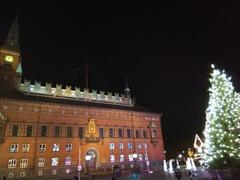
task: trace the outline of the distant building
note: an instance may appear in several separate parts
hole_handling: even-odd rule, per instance
[[[44,85],[39,82],[32,83],[26,80],[21,84],[22,67],[21,66],[21,57],[18,40],[18,16],[11,27],[7,39],[0,49],[0,179],[4,176],[9,177],[21,177],[40,176],[44,178],[54,176],[68,176],[77,175],[79,163],[83,169],[101,169],[110,168],[116,164],[123,168],[131,168],[134,166],[139,166],[145,168],[149,161],[151,166],[161,166],[164,158],[164,149],[161,125],[161,114],[154,113],[150,112],[145,109],[134,104],[130,95],[130,88],[126,85],[125,93],[122,94],[100,91],[76,88],[74,89],[70,86],[63,87],[62,85],[52,86],[51,82]]]

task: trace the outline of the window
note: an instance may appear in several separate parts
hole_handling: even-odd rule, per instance
[[[131,138],[131,129],[127,129],[127,138]]]
[[[8,176],[10,178],[12,178],[14,176],[13,173],[9,173]]]
[[[109,143],[109,146],[110,150],[114,150],[114,143]]]
[[[39,144],[39,152],[43,152],[46,151],[46,144]]]
[[[57,174],[57,170],[52,170],[52,174],[55,175]]]
[[[157,130],[155,129],[151,129],[152,137],[153,138],[157,138]]]
[[[115,155],[110,155],[110,162],[115,162]]]
[[[52,160],[51,165],[54,166],[58,166],[59,158],[52,158]]]
[[[137,143],[137,149],[140,149],[138,150],[142,149],[142,144],[141,143]]]
[[[42,137],[46,137],[47,135],[47,126],[41,126],[41,132],[40,136]]]
[[[104,129],[103,128],[99,128],[99,136],[100,138],[104,138]]]
[[[132,150],[132,143],[128,143],[128,149],[131,150]]]
[[[15,137],[19,135],[19,126],[17,125],[12,125],[11,136],[15,136]]]
[[[123,143],[119,143],[119,149],[122,150],[123,150],[123,145],[124,147]]]
[[[124,155],[120,155],[120,159],[119,160],[120,162],[124,162]]]
[[[115,129],[111,128],[109,130],[109,137],[112,138],[114,137],[114,130]]]
[[[79,137],[81,140],[84,136],[84,128],[83,127],[79,127]]]
[[[145,130],[143,130],[143,138],[147,138],[147,131]]]
[[[133,156],[134,155],[130,154],[127,156],[129,157],[129,161],[133,161]]]
[[[119,138],[123,138],[123,129],[118,129],[118,134]]]
[[[148,145],[147,147],[147,143],[143,143],[143,148],[146,149],[147,149]]]
[[[38,171],[38,176],[42,176],[43,175],[43,171]]]
[[[72,151],[72,144],[66,144],[65,149],[66,152],[68,152]]]
[[[21,159],[20,162],[20,168],[27,168],[28,164],[28,159]]]
[[[65,165],[71,165],[71,157],[67,156],[69,157],[65,157]]]
[[[17,162],[17,160],[15,159],[10,159],[8,162],[8,167],[9,169],[16,168]]]
[[[38,158],[38,167],[44,167],[45,165],[45,158]]]
[[[135,132],[136,134],[136,138],[140,138],[141,137],[141,133],[140,130],[136,130]]]
[[[23,144],[22,147],[22,152],[29,152],[30,148],[30,144]]]
[[[25,177],[25,172],[21,172],[20,175],[20,177]]]
[[[60,137],[61,131],[60,127],[59,126],[55,126],[55,134],[54,132],[55,137]]]
[[[10,148],[10,152],[15,153],[13,152],[18,152],[18,150],[19,144],[11,144]]]
[[[67,127],[67,137],[72,137],[72,127]]]
[[[143,160],[143,158],[142,154],[138,154],[138,160],[141,161]]]
[[[25,129],[25,136],[27,137],[31,137],[33,134],[33,127],[31,125],[27,125]]]
[[[59,144],[53,144],[53,152],[58,152],[60,148]]]

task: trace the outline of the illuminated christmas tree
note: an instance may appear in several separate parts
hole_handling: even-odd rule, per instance
[[[240,160],[239,143],[239,131],[240,105],[240,97],[238,93],[234,92],[234,88],[231,81],[231,78],[226,75],[224,71],[220,71],[214,68],[212,64],[213,71],[210,80],[211,86],[209,90],[209,102],[208,107],[206,111],[206,121],[204,133],[205,139],[205,147],[204,158],[207,164],[211,167],[216,168],[229,167],[236,164]]]

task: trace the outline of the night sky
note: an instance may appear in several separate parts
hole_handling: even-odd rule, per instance
[[[209,76],[211,63],[215,63],[218,68],[225,69],[228,74],[232,76],[235,88],[240,91],[240,19],[238,15],[237,4],[224,4],[220,2],[203,2],[181,1],[171,4],[147,1],[139,1],[135,3],[116,3],[116,1],[90,1],[75,3],[68,1],[61,2],[57,1],[53,2],[41,3],[36,2],[21,4],[7,4],[1,3],[0,12],[0,44],[4,41],[11,23],[16,15],[17,8],[20,9],[20,37],[23,71],[23,77],[32,81],[51,82],[66,85],[79,86],[83,89],[85,85],[84,63],[88,63],[89,79],[89,88],[93,89],[117,92],[123,92],[125,84],[123,79],[127,78],[131,89],[132,96],[136,97],[136,103],[154,112],[163,113],[162,122],[165,143],[168,155],[173,157],[177,151],[185,149],[192,144],[196,133],[202,136],[205,120],[205,111],[208,101]]]

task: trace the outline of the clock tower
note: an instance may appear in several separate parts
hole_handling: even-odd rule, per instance
[[[20,59],[19,38],[19,37],[19,36],[18,13],[17,15],[9,30],[7,38],[3,44],[0,48],[0,92],[5,91],[6,91],[18,88],[21,82],[22,69]]]

